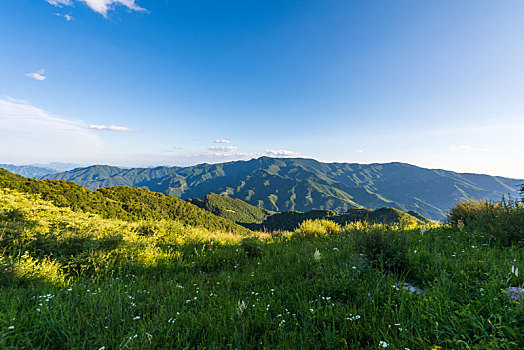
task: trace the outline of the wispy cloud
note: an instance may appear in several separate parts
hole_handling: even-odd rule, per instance
[[[131,10],[140,12],[147,11],[146,9],[136,4],[136,0],[74,0],[77,1],[84,2],[89,8],[107,18],[108,11],[112,10],[117,5],[126,7]],[[44,0],[52,5],[59,7],[66,6],[73,6],[73,0]]]
[[[100,125],[89,125],[88,128],[92,130],[105,131],[113,131],[130,132],[137,131],[128,127],[111,125],[112,126]]]
[[[288,150],[284,150],[280,149],[282,150],[266,150],[263,155],[265,155],[271,157],[296,157],[300,156],[300,154],[296,152]]]
[[[93,154],[102,149],[102,141],[97,135],[88,129],[82,121],[65,119],[54,115],[25,101],[5,96],[0,98],[0,157],[7,159],[14,157],[23,158],[38,155],[45,157],[58,159],[62,156],[88,154]]]
[[[36,72],[24,74],[27,76],[36,80],[42,81],[46,79],[47,77],[43,75],[45,73],[45,69],[42,69]]]
[[[65,21],[70,21],[74,20],[74,17],[70,16],[72,15],[66,14],[55,13],[56,16],[65,18],[67,20]]]
[[[66,6],[70,6],[73,4],[72,1],[73,0],[44,0],[47,2],[52,5],[59,7]]]
[[[213,142],[215,143],[226,143],[226,144],[230,143],[230,140],[224,139],[218,139]]]
[[[208,150],[218,152],[235,152],[237,149],[237,147],[233,146],[212,146],[208,148]]]

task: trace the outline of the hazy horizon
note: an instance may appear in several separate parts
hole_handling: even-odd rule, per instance
[[[485,175],[501,177],[518,180],[524,180],[524,178],[505,176],[497,174],[467,172],[457,171],[453,169],[439,168],[428,168],[415,164],[397,161],[381,162],[368,162],[370,163],[361,162],[339,161],[325,162],[314,158],[302,157],[270,157],[265,155],[246,159],[239,159],[227,161],[213,162],[203,162],[191,163],[186,165],[176,164],[144,164],[144,165],[100,163],[91,163],[83,164],[71,162],[67,162],[30,163],[12,163],[0,162],[0,164],[8,164],[18,166],[32,166],[53,168],[52,164],[54,163],[58,165],[74,165],[74,167],[70,167],[70,169],[78,168],[82,168],[99,165],[116,167],[124,169],[139,168],[173,167],[188,167],[206,164],[218,164],[236,161],[249,161],[263,157],[267,157],[277,159],[281,158],[284,159],[306,159],[313,160],[324,163],[344,163],[351,164],[370,165],[377,164],[400,163],[422,168],[433,170],[441,170],[464,174],[468,174]]]

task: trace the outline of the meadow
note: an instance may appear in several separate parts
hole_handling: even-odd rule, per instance
[[[524,314],[522,304],[503,293],[507,287],[524,285],[524,278],[518,272],[523,260],[522,228],[503,240],[504,231],[490,230],[458,211],[450,224],[420,226],[355,223],[344,226],[325,221],[307,221],[293,232],[229,232],[191,226],[176,220],[157,219],[126,221],[71,209],[16,190],[0,189],[0,349],[271,349],[524,349]]]

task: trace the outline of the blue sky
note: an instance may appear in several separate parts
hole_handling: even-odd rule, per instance
[[[253,158],[261,155],[310,157],[323,161],[370,163],[400,161],[426,167],[524,178],[524,1],[505,1],[399,1],[282,1],[64,0],[8,0],[0,2],[0,163],[26,164],[59,161],[87,164],[102,163],[127,166],[180,165]]]

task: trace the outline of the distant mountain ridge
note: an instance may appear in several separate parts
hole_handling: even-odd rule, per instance
[[[427,169],[403,163],[367,164],[345,163],[323,163],[312,159],[296,158],[277,158],[261,157],[256,159],[215,164],[203,164],[187,167],[168,167],[124,169],[105,165],[97,165],[40,177],[51,179],[62,179],[75,182],[93,190],[104,187],[124,185],[145,188],[184,199],[195,198],[204,199],[208,193],[226,194],[232,198],[237,198],[257,207],[273,211],[287,211],[294,210],[305,212],[315,209],[330,210],[341,213],[353,208],[371,208],[391,207],[405,211],[413,210],[430,219],[441,220],[445,217],[445,212],[458,201],[470,198],[494,200],[500,200],[504,194],[518,197],[518,187],[524,180],[485,175],[460,173],[437,169]]]
[[[26,177],[40,177],[65,171],[71,170],[82,166],[75,164],[71,163],[51,162],[53,163],[39,164],[22,165],[4,164],[0,164],[0,168],[6,169],[12,173]]]
[[[12,173],[26,177],[32,178],[35,177],[40,177],[52,174],[59,173],[60,171],[52,168],[39,166],[27,165],[20,165],[20,166],[9,164],[0,164],[0,168],[5,169]]]

